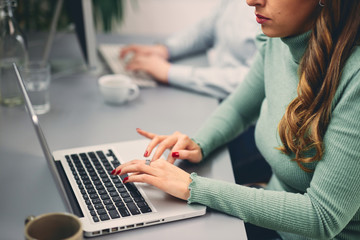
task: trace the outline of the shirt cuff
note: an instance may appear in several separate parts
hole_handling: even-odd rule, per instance
[[[198,176],[195,172],[194,172],[190,174],[190,177],[192,181],[191,182],[189,185],[188,189],[190,190],[190,195],[188,199],[187,198],[187,203],[190,204],[194,203],[195,201],[194,202],[194,198],[193,194],[194,195],[193,191],[195,191],[196,187],[196,180]]]
[[[171,64],[168,74],[168,80],[170,85],[178,86],[183,87],[190,87],[188,86],[191,82],[190,79],[193,69],[193,67],[180,65]]]

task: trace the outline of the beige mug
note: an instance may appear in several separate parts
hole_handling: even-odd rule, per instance
[[[25,240],[47,240],[49,239],[54,240],[66,239],[65,240],[83,240],[83,232],[81,222],[77,216],[67,213],[48,213],[35,217],[30,215],[25,221]]]

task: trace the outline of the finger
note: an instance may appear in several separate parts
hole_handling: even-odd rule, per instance
[[[137,160],[131,160],[133,161],[126,162],[120,165],[113,170],[111,172],[112,175],[119,175],[122,171],[123,168],[127,166],[135,164],[142,163],[144,162],[144,160],[140,160],[136,159]]]
[[[156,134],[149,132],[146,131],[139,128],[137,128],[136,131],[141,135],[147,138],[152,139],[156,136]]]
[[[175,144],[176,144],[178,140],[176,136],[170,135],[172,136],[167,136],[163,138],[160,144],[159,143],[157,148],[154,154],[152,160],[156,160],[160,158],[167,149],[172,149]]]
[[[158,170],[147,165],[142,162],[143,163],[140,163],[129,165],[123,168],[122,167],[121,175],[127,174],[131,174],[132,177],[133,173],[135,173],[135,175],[147,174],[150,175],[156,175],[158,172]]]
[[[179,139],[175,145],[173,147],[171,152],[168,156],[167,161],[171,163],[174,163],[176,159],[183,159],[182,156],[179,155],[179,151],[182,150],[187,149],[187,147],[189,143],[185,141],[183,140],[185,139]]]
[[[132,182],[137,182],[146,183],[152,185],[161,189],[160,187],[159,180],[157,177],[151,175],[145,174],[140,174],[138,175],[132,175],[127,178],[125,182],[125,183]]]
[[[148,145],[146,149],[145,150],[144,157],[149,157],[152,151],[165,137],[166,136],[159,136],[153,133],[149,132],[146,131],[139,128],[137,128],[136,131],[141,135],[147,138],[152,140]]]
[[[124,58],[129,52],[134,52],[136,51],[135,46],[131,45],[125,47],[123,47],[120,52],[120,58]]]
[[[147,147],[144,155],[146,157],[150,156],[154,148],[166,138],[168,136],[155,136],[150,142]],[[154,157],[153,156],[152,160],[158,159]]]
[[[181,159],[185,159],[190,161],[191,162],[195,163],[200,162],[202,158],[201,153],[199,150],[179,150],[176,155],[179,156],[176,158]]]

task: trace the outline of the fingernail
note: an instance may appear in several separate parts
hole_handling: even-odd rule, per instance
[[[111,175],[114,175],[116,171],[116,169],[115,169],[111,171]]]
[[[144,157],[148,157],[148,151],[145,151],[144,156]]]
[[[126,177],[123,179],[123,183],[126,183],[128,181],[128,177]]]
[[[115,173],[115,175],[119,175],[121,173],[121,169],[119,170]]]
[[[179,152],[173,152],[172,155],[172,157],[178,158],[179,156]]]
[[[142,130],[140,128],[136,128],[136,131]]]

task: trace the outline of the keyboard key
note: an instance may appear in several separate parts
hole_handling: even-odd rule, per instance
[[[140,208],[140,211],[143,213],[147,213],[152,212],[152,211],[150,207],[144,207]]]
[[[119,187],[118,189],[119,193],[123,193],[128,191],[123,187]]]
[[[134,201],[137,202],[144,202],[145,201],[143,197],[134,197]]]
[[[92,200],[95,199],[99,198],[98,197],[98,194],[96,193],[92,194],[89,195]]]
[[[109,210],[110,217],[113,219],[120,218],[120,216],[118,212],[116,211],[118,210],[111,210],[110,212]]]
[[[139,208],[148,207],[147,203],[145,202],[138,202],[137,205]]]
[[[98,204],[102,202],[99,198],[95,198],[93,199],[92,200],[93,205],[94,204]]]
[[[95,222],[99,222],[99,218],[97,216],[93,216],[93,221]]]
[[[126,203],[133,202],[132,198],[128,197],[127,198],[123,198],[124,202]]]
[[[122,198],[129,198],[130,196],[127,192],[123,192],[120,194]]]
[[[97,192],[96,191],[95,189],[89,189],[88,192],[89,194],[93,194]]]
[[[107,213],[105,209],[99,209],[98,211],[97,209],[98,215],[103,215]]]
[[[124,202],[120,201],[119,202],[115,202],[115,204],[117,208],[121,208],[125,207],[125,206]]]
[[[140,214],[140,212],[136,205],[132,202],[128,203],[127,202],[127,206],[130,211],[132,214],[132,215],[136,215]]]
[[[118,208],[119,211],[121,216],[123,217],[130,216],[130,214],[128,210],[124,207],[122,207]]]
[[[107,194],[107,191],[104,189],[100,190],[98,192],[99,195]]]
[[[108,194],[104,194],[100,196],[102,200],[105,200],[110,198]]]
[[[104,151],[96,151],[96,152],[99,157],[99,158],[104,159],[106,159],[106,157],[103,152]]]
[[[101,221],[105,221],[110,219],[108,215],[106,214],[102,214],[104,215],[100,215],[100,219]]]
[[[104,206],[100,203],[98,204],[96,204],[94,205],[95,209],[99,210],[104,209]]]
[[[118,178],[113,178],[113,180],[112,180],[115,185],[118,185],[122,187],[123,185],[120,179]]]
[[[119,196],[117,192],[116,191],[112,191],[111,193],[110,191],[110,195],[113,199],[113,197],[118,197]]]
[[[93,159],[93,158],[96,159],[97,158],[94,152],[88,152],[89,157]]]
[[[112,204],[108,205],[106,205],[106,208],[108,211],[116,209],[114,208],[116,207]]]
[[[130,192],[131,196],[134,197],[141,197],[141,196],[140,192],[136,189],[136,190]]]

